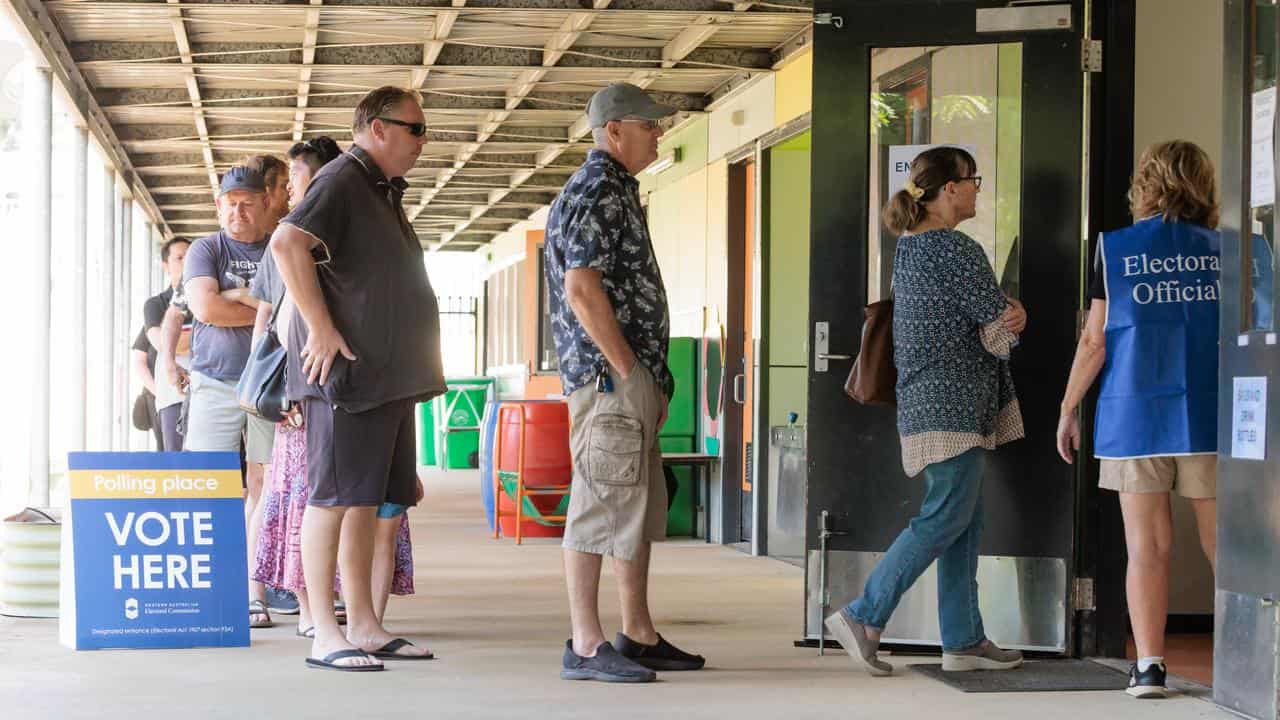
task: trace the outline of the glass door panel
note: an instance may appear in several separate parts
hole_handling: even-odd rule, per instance
[[[868,303],[888,297],[897,236],[880,221],[880,210],[891,195],[903,186],[911,159],[932,145],[957,145],[970,151],[975,157],[983,182],[978,198],[977,216],[958,226],[983,247],[1006,294],[1020,296],[1022,149],[1022,47],[1020,43],[872,49],[872,63],[868,217]]]

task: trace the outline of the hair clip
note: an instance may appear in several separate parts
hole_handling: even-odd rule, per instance
[[[903,188],[914,200],[918,200],[923,197],[925,191],[914,183],[914,182],[908,179],[905,183]]]

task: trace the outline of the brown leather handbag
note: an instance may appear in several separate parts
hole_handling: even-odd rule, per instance
[[[893,312],[894,300],[891,298],[873,303],[864,308],[864,322],[861,334],[861,345],[845,384],[845,393],[858,403],[869,405],[895,405],[897,372],[893,353]]]

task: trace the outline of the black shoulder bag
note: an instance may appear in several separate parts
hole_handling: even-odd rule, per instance
[[[282,422],[290,408],[286,393],[286,350],[279,340],[276,330],[276,321],[284,300],[282,296],[274,306],[265,333],[253,347],[243,372],[236,386],[236,394],[240,407],[247,412],[271,422]]]

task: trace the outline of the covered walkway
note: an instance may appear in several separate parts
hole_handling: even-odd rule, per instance
[[[1175,696],[1166,702],[1136,703],[1120,692],[964,694],[907,670],[890,679],[874,679],[853,670],[842,652],[819,658],[815,651],[791,647],[800,632],[801,570],[776,560],[745,555],[727,547],[680,539],[655,548],[652,602],[659,626],[676,641],[709,657],[708,670],[689,674],[667,673],[651,687],[561,682],[557,677],[559,654],[568,626],[558,546],[539,540],[518,549],[509,540],[493,541],[485,534],[474,471],[426,475],[427,498],[412,514],[418,596],[391,601],[389,628],[428,643],[441,659],[430,663],[401,663],[378,675],[348,676],[310,672],[302,664],[306,643],[295,637],[291,618],[279,618],[276,628],[254,631],[252,648],[156,652],[128,651],[70,653],[56,643],[57,621],[0,619],[0,702],[5,716],[27,720],[181,715],[236,718],[456,718],[833,718],[1095,718],[1231,718],[1202,698]],[[618,627],[613,581],[607,572],[601,589],[606,630]]]

